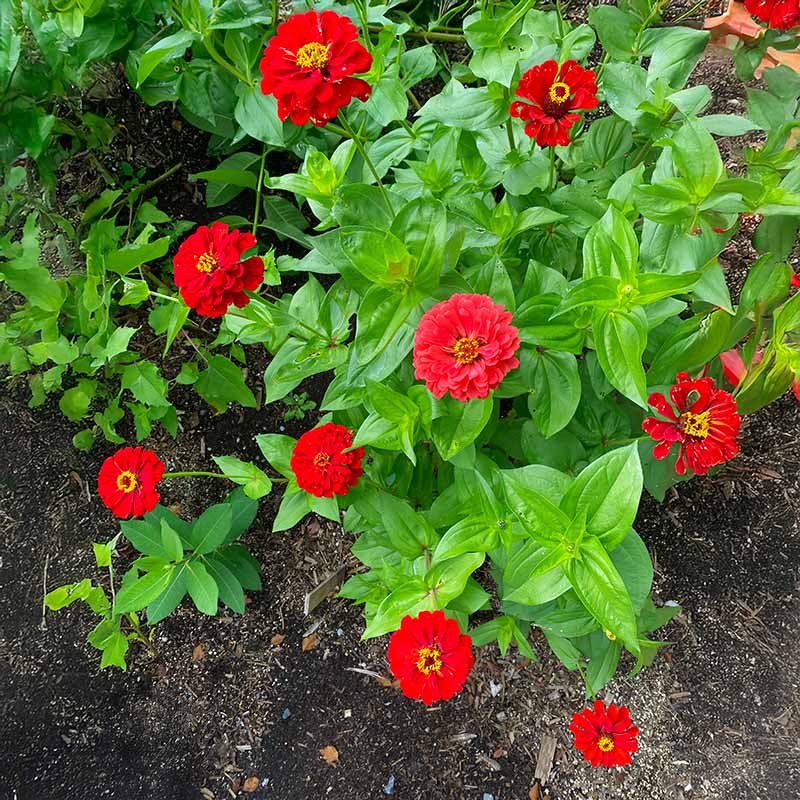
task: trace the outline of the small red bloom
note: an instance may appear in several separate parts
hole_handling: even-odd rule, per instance
[[[570,728],[575,738],[575,746],[594,767],[602,766],[606,767],[623,766],[631,763],[633,753],[637,752],[639,728],[632,725],[628,708],[611,704],[607,708],[601,700],[594,700],[594,709],[588,708],[574,715]]]
[[[248,304],[249,299],[244,290],[254,290],[262,283],[264,268],[263,261],[258,255],[242,260],[242,255],[256,245],[256,238],[251,234],[229,229],[225,223],[215,222],[210,227],[201,226],[181,244],[173,260],[174,268],[174,279],[186,304],[203,316],[218,317],[224,315],[231,303],[240,308]]]
[[[745,0],[745,7],[750,14],[774,29],[787,30],[796,26],[800,25],[800,0]]]
[[[348,18],[329,10],[320,13],[313,11],[294,15],[278,27],[276,35],[270,39],[260,64],[262,76],[261,90],[264,95],[274,94],[278,104],[278,116],[282,121],[289,117],[294,124],[303,125],[309,121],[320,127],[336,117],[340,109],[348,105],[354,96],[365,102],[370,95],[371,87],[366,81],[351,76],[370,70],[373,57],[357,39],[358,31]]]
[[[457,400],[464,402],[474,398],[484,398],[497,387],[508,372],[520,364],[515,354],[520,344],[517,328],[511,325],[512,315],[488,296],[477,294],[456,294],[432,307],[421,319],[415,337],[413,360],[416,378],[424,380],[427,387],[435,397],[442,398],[448,391]]]
[[[399,629],[392,633],[387,653],[392,673],[400,682],[400,687],[406,696],[429,705],[440,700],[448,700],[461,690],[474,663],[471,638],[467,635],[462,635],[458,623],[454,620],[446,617],[442,610],[431,612],[422,610],[417,617],[405,616]]]
[[[687,467],[697,474],[706,474],[709,468],[731,459],[740,451],[737,440],[741,421],[734,399],[729,393],[715,387],[713,378],[701,378],[693,381],[686,372],[677,374],[677,381],[670,391],[671,405],[660,392],[650,395],[648,401],[666,420],[648,416],[642,423],[642,429],[658,442],[652,453],[656,459],[666,458],[675,442],[680,442],[679,454],[676,465],[676,472],[683,476]]]
[[[794,273],[790,280],[790,287],[800,288],[800,275]]]
[[[104,504],[119,518],[139,517],[153,509],[159,501],[160,496],[156,489],[156,484],[161,480],[165,466],[153,451],[141,447],[133,448],[127,447],[121,449],[104,461],[98,476],[98,492]]]
[[[317,497],[330,497],[334,495],[347,495],[350,486],[355,486],[363,472],[360,465],[365,451],[360,447],[344,452],[352,445],[353,432],[341,425],[327,423],[303,434],[296,443],[291,456],[290,465],[300,488]]]
[[[541,146],[570,145],[569,129],[581,118],[573,111],[594,109],[598,105],[595,73],[580,66],[573,60],[565,61],[560,68],[555,60],[550,60],[533,67],[524,73],[516,90],[517,95],[531,102],[513,101],[510,107],[511,115],[526,121],[525,133]]]

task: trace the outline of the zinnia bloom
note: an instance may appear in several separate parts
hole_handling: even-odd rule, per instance
[[[790,280],[790,287],[796,288],[800,288],[800,275],[794,273]]]
[[[185,303],[203,316],[218,317],[224,315],[231,303],[240,309],[249,303],[245,290],[255,290],[262,282],[264,269],[263,260],[257,255],[242,261],[242,255],[256,245],[256,238],[251,234],[229,229],[225,223],[215,222],[210,227],[201,226],[181,244],[173,260],[175,282]]]
[[[784,30],[800,25],[800,0],[745,0],[745,6],[748,12],[762,22],[766,23],[769,28]]]
[[[300,488],[317,497],[330,497],[334,495],[347,495],[350,486],[355,486],[363,472],[361,466],[364,450],[360,447],[344,451],[352,445],[353,432],[344,426],[331,423],[327,423],[303,434],[296,443],[289,463]]]
[[[440,399],[448,392],[457,400],[464,402],[474,398],[484,398],[497,387],[508,372],[520,364],[515,354],[520,344],[517,328],[511,325],[512,314],[483,294],[457,294],[432,307],[421,319],[415,337],[413,360],[416,377],[424,381],[433,395]]]
[[[353,97],[366,101],[372,88],[366,81],[350,76],[368,71],[372,64],[372,56],[357,39],[358,31],[348,18],[329,10],[320,13],[313,11],[294,15],[278,27],[276,35],[270,39],[260,63],[262,77],[261,90],[264,95],[273,94],[277,100],[279,117],[283,122],[288,116],[296,125],[303,125],[310,121],[317,126],[322,126],[336,117],[340,109],[348,105]]]
[[[127,447],[121,449],[104,461],[98,476],[98,492],[104,504],[119,518],[139,517],[153,509],[159,501],[160,496],[156,489],[156,484],[161,480],[165,466],[153,451],[139,447],[133,448]]]
[[[559,67],[554,59],[533,67],[523,74],[515,93],[529,102],[517,101],[511,102],[510,114],[527,122],[524,132],[541,146],[570,145],[569,129],[581,118],[573,111],[594,109],[598,104],[595,73],[580,66],[573,60],[568,60]]]
[[[407,697],[418,700],[428,705],[440,700],[448,700],[461,690],[474,663],[471,639],[468,635],[462,635],[458,623],[454,620],[446,617],[440,609],[434,612],[422,611],[417,617],[405,616],[399,629],[392,634],[387,653],[392,673],[400,682],[400,688]]]
[[[574,715],[570,728],[575,738],[575,746],[594,767],[600,766],[611,767],[628,765],[632,760],[632,754],[637,751],[639,729],[632,725],[628,708],[611,704],[607,708],[601,700],[594,700],[594,709],[588,708]]]
[[[658,442],[652,453],[656,459],[666,458],[675,442],[681,443],[675,471],[683,476],[687,467],[696,474],[705,475],[709,468],[731,459],[739,452],[737,438],[741,421],[734,399],[729,393],[715,387],[714,380],[708,377],[692,380],[685,371],[677,374],[677,381],[670,391],[671,405],[660,392],[650,395],[648,401],[666,420],[655,417],[647,417],[642,424],[642,429]]]

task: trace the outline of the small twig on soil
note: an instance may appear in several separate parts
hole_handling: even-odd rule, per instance
[[[47,580],[50,554],[49,556],[49,552],[46,556],[43,574],[43,589],[42,610],[42,614],[40,626],[40,630],[46,630],[46,611],[47,611],[45,599],[47,594]]]
[[[345,670],[354,672],[366,675],[377,679],[381,679],[385,677],[373,671],[366,669],[354,667],[346,667]]]

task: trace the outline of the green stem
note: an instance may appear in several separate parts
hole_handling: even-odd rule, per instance
[[[551,146],[549,149],[550,171],[549,191],[554,191],[557,185],[557,173],[555,159],[555,149]]]
[[[406,94],[408,98],[414,107],[418,111],[422,107],[419,101],[410,89],[406,89]]]
[[[210,36],[203,40],[203,44],[211,56],[213,60],[239,80],[249,86],[254,86],[252,78],[246,76],[220,55],[212,43]]]
[[[272,0],[272,26],[276,28],[278,24],[278,20],[279,0]]]
[[[180,304],[182,302],[178,298],[174,296],[166,295],[162,293],[150,290],[150,295],[176,303]]]
[[[413,31],[408,31],[403,34],[403,38],[421,39],[432,42],[434,41],[447,42],[465,42],[465,37],[461,34],[455,34],[441,33],[429,31]],[[382,32],[383,26],[372,25],[368,28],[370,32]]]
[[[259,176],[256,191],[256,198],[252,230],[253,237],[255,236],[257,230],[260,212],[261,194],[264,174],[265,160],[268,150],[267,146],[265,144],[262,148],[262,154],[260,162]]]
[[[182,477],[192,477],[199,476],[219,478],[227,480],[230,479],[225,474],[203,471],[179,471],[177,472],[173,472],[163,473],[162,478],[163,479]]]
[[[367,49],[371,52],[373,48],[370,36],[370,27],[368,23],[368,16],[366,6],[366,0],[354,0],[354,4],[360,19],[364,38]]]
[[[388,194],[374,165],[368,155],[363,143],[355,133],[344,115],[340,115],[339,119],[349,138],[353,140],[363,159],[375,179],[383,197],[384,202],[388,210],[391,217],[394,217],[394,210],[391,204]]]
[[[559,40],[563,40],[564,36],[563,16],[561,4],[561,0],[556,0],[557,20],[558,29],[559,35]]]
[[[513,130],[512,121],[510,117],[506,120],[506,129],[509,146],[511,151],[516,151],[516,145]]]

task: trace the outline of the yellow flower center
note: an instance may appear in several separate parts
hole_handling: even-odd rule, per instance
[[[318,42],[310,42],[299,48],[296,55],[296,65],[302,69],[322,69],[328,64],[328,46]]]
[[[462,337],[457,340],[453,346],[453,354],[457,363],[462,364],[468,364],[474,362],[479,356],[479,350],[481,343],[476,337]]]
[[[314,456],[313,461],[314,465],[320,468],[326,468],[331,463],[331,458],[329,454],[325,452],[319,452]]]
[[[204,253],[199,256],[196,266],[197,270],[201,272],[208,273],[212,272],[217,268],[218,264],[214,256],[209,253]]]
[[[611,641],[615,641],[618,637],[612,632],[608,629],[604,629],[604,633],[607,638]]]
[[[423,647],[418,652],[418,658],[416,664],[417,669],[426,675],[434,672],[438,673],[442,667],[442,663],[440,651],[434,647]]]
[[[597,745],[599,749],[603,752],[609,752],[613,750],[615,745],[614,744],[613,738],[607,735],[602,735],[598,740]]]
[[[132,492],[137,489],[138,485],[139,485],[135,473],[128,471],[123,471],[118,476],[116,481],[118,489],[127,494]]]
[[[710,420],[708,410],[697,414],[690,412],[686,412],[681,415],[679,421],[680,427],[684,434],[702,439],[707,438],[709,434]]]
[[[557,82],[552,84],[549,90],[549,97],[551,101],[560,104],[566,102],[569,98],[571,91],[569,85],[563,82]]]

